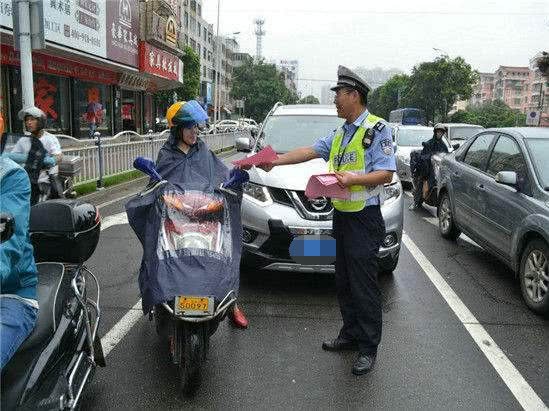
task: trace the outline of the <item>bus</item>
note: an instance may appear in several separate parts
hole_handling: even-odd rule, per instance
[[[405,125],[425,125],[426,123],[425,114],[424,110],[415,108],[402,108],[391,111],[389,117],[389,123],[395,123]]]

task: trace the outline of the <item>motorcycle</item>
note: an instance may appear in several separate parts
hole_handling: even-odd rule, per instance
[[[160,215],[158,243],[156,254],[164,256],[208,256],[216,258],[224,253],[231,246],[226,235],[226,203],[223,196],[235,197],[239,194],[228,187],[219,187],[212,193],[193,191],[178,192],[166,187],[170,184],[156,172],[153,161],[139,157],[134,163],[135,168],[151,176],[151,183],[136,197],[136,201],[153,192],[161,206],[155,209]],[[210,338],[238,299],[233,288],[219,298],[212,293],[204,292],[186,292],[164,301],[155,304],[149,318],[154,319],[157,333],[168,342],[168,348],[171,362],[178,367],[181,388],[184,395],[191,395],[196,392],[200,384],[203,365],[207,358]],[[133,224],[127,204],[127,210],[130,224],[138,236],[140,235]],[[184,271],[177,268],[170,270],[184,276]],[[211,276],[212,272],[203,272],[203,276]],[[190,290],[185,286],[178,289]]]
[[[63,155],[58,164],[58,173],[52,173],[51,170],[55,165],[54,160],[50,157],[45,161],[40,169],[46,173],[41,173],[37,181],[40,193],[38,202],[43,202],[55,198],[76,198],[77,193],[74,189],[74,178],[80,170],[82,160],[81,156]],[[18,153],[5,153],[8,157],[19,164],[24,167],[26,160],[26,155]]]
[[[21,409],[46,410],[72,410],[78,407],[84,390],[91,380],[97,367],[105,367],[105,360],[98,331],[101,316],[100,305],[100,289],[98,279],[85,265],[97,246],[100,233],[100,214],[95,206],[75,200],[57,199],[35,205],[31,208],[29,230],[39,274],[37,288],[39,308],[38,318],[33,331],[2,370],[1,381],[1,408],[6,410]],[[5,241],[13,233],[14,219],[8,214],[3,214],[0,218],[1,241]]]

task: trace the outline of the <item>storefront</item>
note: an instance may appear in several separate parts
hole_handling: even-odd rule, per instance
[[[35,105],[44,111],[47,116],[46,129],[52,133],[70,135],[79,138],[88,138],[91,120],[96,122],[97,131],[110,136],[113,130],[112,117],[113,87],[117,82],[117,73],[112,71],[45,54],[33,52],[33,72]],[[17,114],[22,108],[22,103],[19,53],[10,46],[2,45],[1,49],[2,77],[6,86],[2,90],[2,101],[6,103],[4,107],[4,113],[7,120],[7,130],[14,132],[23,132],[23,123],[17,119]],[[93,119],[90,113],[92,105],[95,109]]]
[[[55,134],[69,135],[80,139],[92,137],[95,130],[106,136],[111,136],[124,130],[130,130],[142,134],[156,128],[157,119],[162,108],[156,106],[153,92],[181,87],[183,69],[177,48],[177,33],[174,2],[147,2],[147,30],[147,37],[157,43],[157,47],[140,40],[140,12],[138,0],[114,0],[106,2],[106,7],[95,7],[96,1],[77,2],[61,0],[44,2],[44,22],[46,42],[46,49],[33,52],[33,75],[35,102],[47,115],[47,130]],[[16,117],[22,105],[19,51],[13,50],[11,0],[0,0],[0,38],[1,42],[0,95],[0,107],[6,119],[8,131],[23,132],[23,123]],[[156,7],[165,7],[172,17],[159,19],[155,27],[158,32],[152,31]]]

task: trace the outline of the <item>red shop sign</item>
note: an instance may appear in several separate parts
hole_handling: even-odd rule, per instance
[[[166,51],[157,48],[145,42],[141,42],[139,48],[139,53],[140,71],[152,74],[161,77],[173,80],[179,80],[179,67],[180,61],[178,57]]]
[[[83,80],[97,82],[107,84],[117,84],[117,75],[115,72],[79,63],[62,58],[33,52],[33,70],[35,71],[67,77],[71,77]],[[7,45],[1,45],[1,64],[20,66],[20,57],[19,52]]]

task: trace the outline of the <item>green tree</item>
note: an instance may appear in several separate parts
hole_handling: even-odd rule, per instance
[[[183,80],[183,86],[174,90],[164,90],[158,91],[155,95],[158,104],[167,107],[173,103],[174,99],[180,101],[188,101],[197,98],[200,93],[200,57],[191,47],[186,46],[184,50],[185,54],[182,59],[184,67]]]
[[[409,86],[403,100],[405,106],[421,108],[425,110],[427,119],[431,121],[439,120],[446,121],[448,111],[458,99],[465,100],[471,97],[473,90],[473,85],[478,81],[478,74],[461,56],[451,59],[447,56],[442,56],[431,62],[424,62],[415,66],[409,79]]]
[[[185,54],[182,59],[184,69],[183,74],[183,87],[177,89],[176,91],[178,100],[188,101],[194,99],[200,95],[200,57],[190,46],[186,46],[184,50]]]
[[[482,105],[473,107],[469,106],[466,111],[459,111],[453,114],[450,119],[451,122],[461,122],[480,125],[486,128],[495,127],[504,127],[521,126],[525,125],[526,115],[517,110],[513,110],[502,101],[500,99],[495,101],[486,103]]]
[[[320,104],[319,100],[314,96],[313,95],[309,95],[303,98],[298,101],[298,104]]]
[[[234,69],[231,97],[238,100],[245,99],[244,116],[252,118],[258,122],[262,121],[266,115],[276,102],[280,101],[284,104],[294,104],[298,101],[298,97],[296,93],[286,87],[281,75],[273,64],[267,64],[262,61],[258,62],[252,61]]]
[[[386,119],[389,119],[389,113],[393,110],[400,107],[400,102],[403,95],[405,96],[409,81],[409,76],[402,74],[394,76],[383,85],[375,89],[368,98],[368,109],[373,113]]]

